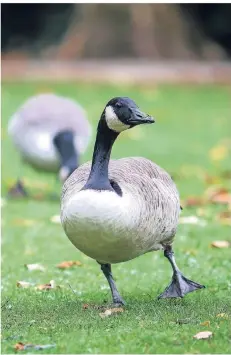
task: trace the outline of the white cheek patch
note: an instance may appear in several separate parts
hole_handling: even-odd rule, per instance
[[[114,131],[119,133],[131,127],[129,126],[131,125],[127,125],[120,121],[117,116],[112,107],[113,106],[107,106],[105,110],[105,116],[106,122],[109,128]]]

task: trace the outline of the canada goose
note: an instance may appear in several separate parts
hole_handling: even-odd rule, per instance
[[[150,124],[155,121],[152,117],[140,111],[134,100],[124,97],[119,97],[109,100],[99,120],[96,139],[92,161],[81,165],[66,181],[63,186],[61,201],[61,222],[66,234],[75,247],[99,263],[111,289],[113,302],[117,304],[124,304],[113,279],[111,268],[112,263],[124,262],[151,251],[163,249],[165,257],[169,260],[173,270],[172,282],[159,297],[163,298],[174,297],[181,297],[190,292],[205,287],[184,277],[177,266],[174,257],[172,246],[173,239],[176,233],[180,208],[179,195],[175,184],[167,172],[148,159],[137,157],[124,158],[117,160],[110,160],[112,146],[119,134],[123,131],[141,124]]]
[[[86,114],[82,107],[74,101],[68,98],[56,95],[52,93],[47,93],[34,96],[28,99],[11,118],[8,125],[8,132],[23,161],[31,165],[35,169],[53,172],[59,172],[59,177],[62,182],[79,166],[79,155],[85,151],[89,142],[91,132],[91,128],[86,116]],[[15,188],[23,194],[27,194],[19,178]]]

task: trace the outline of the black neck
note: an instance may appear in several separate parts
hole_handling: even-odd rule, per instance
[[[105,121],[101,119],[98,126],[97,134],[94,149],[91,169],[88,180],[83,189],[107,190],[113,190],[109,180],[108,173],[108,168],[111,152],[112,146],[119,134],[119,133],[113,131],[108,128]]]
[[[53,140],[56,147],[59,153],[61,166],[65,166],[68,167],[73,170],[77,168],[78,164],[78,155],[75,148],[74,141],[74,133],[70,130],[64,130],[66,131],[62,131],[57,134],[56,135]]]

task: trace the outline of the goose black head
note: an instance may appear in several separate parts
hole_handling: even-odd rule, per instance
[[[110,100],[107,104],[103,112],[103,116],[109,129],[115,132],[119,133],[125,130],[141,124],[150,124],[155,122],[153,118],[149,115],[141,111],[134,101],[127,97],[117,97]]]

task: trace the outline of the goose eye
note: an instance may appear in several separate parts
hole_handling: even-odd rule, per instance
[[[123,106],[121,104],[117,102],[115,105],[117,108],[121,108]]]

